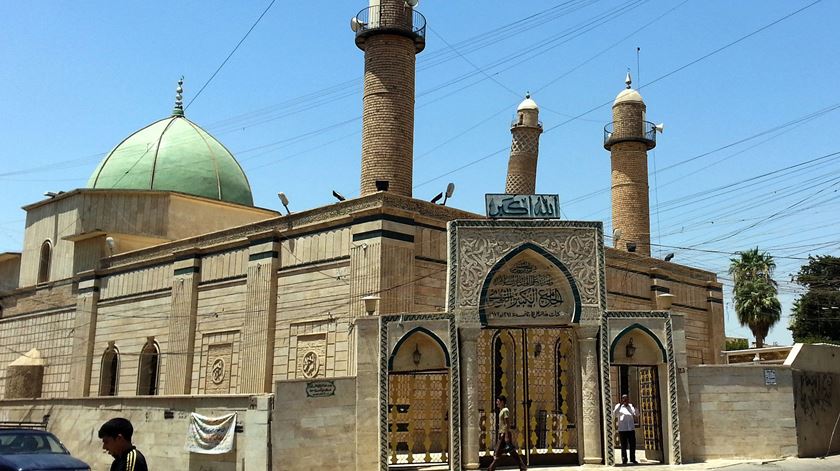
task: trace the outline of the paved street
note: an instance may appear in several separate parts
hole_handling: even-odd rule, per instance
[[[619,466],[612,468],[601,466],[557,467],[547,468],[535,467],[529,469],[538,470],[555,470],[560,471],[605,469],[647,469],[651,471],[663,471],[667,470],[682,471],[707,470],[742,471],[781,471],[840,470],[840,455],[834,455],[824,459],[812,458],[791,458],[776,460],[715,460],[704,463],[696,463],[676,466],[641,463],[633,466]]]

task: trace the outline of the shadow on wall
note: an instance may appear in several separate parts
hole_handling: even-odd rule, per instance
[[[793,392],[795,400],[795,413],[797,434],[798,456],[803,457],[817,457],[840,452],[840,431],[838,425],[840,418],[840,347],[826,344],[807,345],[797,344],[785,363],[790,364],[793,369]]]

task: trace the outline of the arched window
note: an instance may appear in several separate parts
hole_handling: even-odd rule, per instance
[[[117,392],[119,369],[119,353],[112,340],[108,346],[102,357],[99,394],[101,396],[115,396]]]
[[[160,355],[159,348],[153,337],[149,337],[141,352],[139,361],[138,372],[137,395],[156,395],[158,391],[159,363]]]
[[[43,283],[49,281],[50,275],[51,257],[52,247],[50,241],[46,239],[42,244],[40,252],[40,256],[38,276],[37,283]]]

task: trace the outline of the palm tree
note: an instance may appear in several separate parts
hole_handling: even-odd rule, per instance
[[[761,252],[757,248],[737,253],[738,257],[730,259],[731,262],[729,272],[734,278],[734,294],[735,308],[739,323],[743,326],[748,326],[756,339],[756,348],[764,347],[764,341],[771,327],[779,321],[781,316],[781,306],[777,296],[777,284],[771,277],[776,266],[772,256],[765,252]]]

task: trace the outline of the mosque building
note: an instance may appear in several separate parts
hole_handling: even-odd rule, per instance
[[[412,198],[415,56],[425,48],[425,17],[402,0],[378,0],[354,18],[355,42],[365,55],[360,196],[323,207],[286,214],[254,206],[247,175],[224,145],[183,114],[181,81],[172,113],[123,139],[94,170],[86,186],[27,205],[23,251],[0,256],[0,421],[42,421],[91,463],[106,463],[96,451],[95,426],[115,414],[130,417],[148,445],[143,450],[150,461],[171,460],[172,469],[377,469],[402,468],[477,469],[490,463],[495,442],[495,397],[507,396],[515,442],[530,466],[569,464],[615,464],[613,406],[624,392],[641,408],[637,438],[645,459],[673,464],[727,454],[711,446],[716,430],[699,428],[691,372],[719,368],[724,342],[722,287],[714,273],[651,257],[646,152],[656,146],[657,127],[646,120],[646,105],[629,78],[615,99],[602,144],[611,157],[613,247],[604,245],[603,223],[560,219],[557,195],[537,193],[535,186],[542,124],[536,99],[527,95],[516,110],[504,193],[486,195],[486,215]],[[192,411],[208,416],[237,412],[236,449],[214,457],[183,452],[184,429]]]

